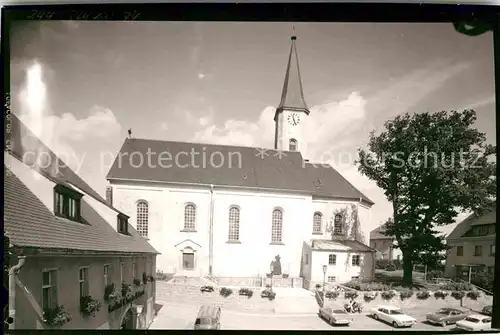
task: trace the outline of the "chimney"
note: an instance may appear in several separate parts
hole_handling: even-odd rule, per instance
[[[107,186],[109,187],[106,187],[106,202],[111,206],[113,206],[113,190],[111,186]]]

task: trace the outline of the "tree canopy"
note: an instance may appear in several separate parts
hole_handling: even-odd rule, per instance
[[[459,211],[472,211],[480,214],[492,208],[495,200],[496,188],[496,163],[490,159],[492,155],[496,155],[496,147],[485,143],[486,136],[473,127],[477,114],[472,110],[401,115],[385,123],[385,130],[377,136],[374,131],[370,135],[367,149],[359,149],[357,165],[360,172],[376,182],[384,191],[393,208],[393,220],[387,222],[386,234],[394,236],[403,255],[404,281],[409,284],[412,280],[412,267],[414,262],[420,262],[438,252],[446,249],[443,239],[436,235],[435,227],[453,223]]]

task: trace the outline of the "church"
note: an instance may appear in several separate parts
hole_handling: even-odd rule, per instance
[[[293,35],[281,100],[274,117],[275,127],[274,149],[126,138],[107,176],[110,185],[106,191],[106,197],[111,204],[131,217],[130,221],[139,233],[161,253],[157,258],[157,270],[182,276],[200,276],[246,278],[265,277],[271,273],[292,278],[302,278],[310,282],[346,282],[355,278],[369,279],[373,276],[375,250],[367,246],[368,233],[363,228],[369,226],[373,202],[352,185],[332,167],[324,164],[314,164],[302,156],[308,146],[304,138],[304,126],[309,118],[314,118],[305,101],[299,67],[296,40]]]

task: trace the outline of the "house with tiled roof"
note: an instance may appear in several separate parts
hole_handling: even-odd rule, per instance
[[[385,223],[370,232],[370,247],[376,250],[376,257],[377,259],[393,261],[391,260],[402,260],[402,251],[398,248],[394,248],[395,241],[395,237],[393,236],[386,235],[386,230]]]
[[[108,203],[72,170],[68,167],[15,116],[9,114],[4,155],[4,233],[9,242],[9,313],[12,329],[94,329],[147,328],[154,316],[155,291],[154,276],[158,251],[143,238],[128,221],[128,216]]]
[[[466,280],[474,280],[475,275],[481,272],[486,271],[493,275],[494,271],[496,246],[495,244],[496,232],[496,203],[493,209],[481,215],[477,215],[473,213],[459,223],[446,239],[446,243],[450,248],[447,252],[446,258],[445,273],[448,277]]]
[[[354,277],[371,277],[373,250],[366,246],[373,202],[355,187],[330,165],[316,164],[306,159],[305,125],[313,116],[304,99],[296,45],[296,37],[292,37],[291,46],[280,103],[274,116],[275,128],[274,149],[264,148],[126,138],[106,178],[110,184],[107,193],[115,206],[131,218],[131,223],[143,237],[162,253],[157,258],[157,269],[173,275],[250,278],[287,275],[291,283],[300,278],[310,281],[321,281],[325,275],[333,281],[347,281]],[[313,246],[315,240],[324,240],[326,244],[333,243],[328,253]],[[330,255],[338,255],[338,259],[346,258],[346,264],[331,262]],[[323,264],[327,267],[323,274]]]

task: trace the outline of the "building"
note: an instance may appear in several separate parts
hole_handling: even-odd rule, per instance
[[[402,260],[402,251],[398,248],[394,248],[395,240],[395,236],[388,236],[384,234],[386,230],[385,225],[383,225],[375,229],[370,232],[370,247],[376,250],[376,257],[377,259],[393,261],[391,260]]]
[[[472,214],[457,225],[447,238],[447,244],[450,248],[447,253],[445,269],[445,275],[452,278],[474,281],[474,277],[478,272],[486,271],[493,275],[495,262],[496,204],[494,209],[479,216]]]
[[[4,231],[9,241],[8,248],[10,264],[9,279],[9,315],[13,318],[12,329],[125,329],[147,328],[154,316],[155,293],[154,273],[157,251],[129,224],[127,216],[111,206],[77,175],[70,169],[21,122],[15,116],[9,115],[5,157],[4,208]],[[127,298],[118,300],[121,293]]]
[[[251,278],[264,277],[271,272],[276,275],[284,274],[292,278],[301,276],[310,281],[322,280],[323,274],[317,279],[315,271],[303,271],[306,266],[319,269],[328,264],[328,276],[342,279],[357,275],[371,277],[371,259],[373,252],[366,252],[364,227],[369,225],[373,202],[354,187],[331,166],[313,164],[302,157],[308,145],[304,139],[304,124],[313,116],[305,103],[299,69],[295,36],[292,40],[281,101],[275,113],[275,150],[260,148],[165,141],[131,138],[125,140],[107,176],[111,186],[108,193],[116,207],[131,217],[131,221],[138,231],[161,252],[157,262],[158,270],[176,275]],[[331,240],[335,238],[334,252],[339,254],[338,258],[350,257],[348,269],[328,263],[328,255],[314,246],[311,240]]]

